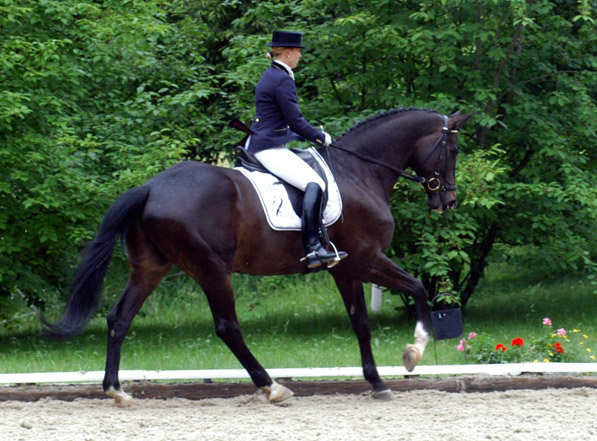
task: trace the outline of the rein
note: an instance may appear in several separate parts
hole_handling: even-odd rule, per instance
[[[330,144],[329,147],[346,152],[364,161],[379,165],[396,172],[403,178],[426,185],[428,190],[433,192],[440,191],[438,192],[455,191],[457,187],[456,185],[442,185],[439,178],[441,163],[445,153],[446,145],[445,139],[448,133],[458,133],[458,130],[450,130],[448,127],[448,116],[442,115],[444,120],[442,130],[442,134],[436,142],[428,155],[421,165],[422,167],[435,151],[440,147],[440,155],[438,161],[437,168],[434,173],[433,177],[429,179],[409,173],[402,169],[373,158],[334,144]]]
[[[343,147],[336,145],[332,143],[328,146],[348,153],[364,161],[380,165],[398,173],[403,177],[410,180],[415,182],[419,182],[424,184],[428,181],[424,177],[420,177],[407,172],[402,169],[383,162],[371,157],[355,152]]]

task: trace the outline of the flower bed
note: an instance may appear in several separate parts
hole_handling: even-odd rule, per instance
[[[520,337],[513,338],[508,346],[503,342],[496,342],[491,337],[473,332],[469,333],[468,337],[460,340],[457,350],[466,353],[468,363],[487,364],[537,362],[595,362],[595,354],[588,342],[588,336],[579,329],[568,331],[564,328],[558,328],[555,332],[552,321],[548,318],[544,318],[541,335],[537,338],[524,339]]]

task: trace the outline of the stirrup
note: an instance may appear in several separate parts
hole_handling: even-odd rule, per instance
[[[340,261],[348,256],[347,252],[338,251],[335,245],[330,240],[329,244],[333,247],[335,255],[334,259],[329,261],[327,260],[323,262],[326,263],[328,268],[332,268],[337,265]]]
[[[302,262],[306,260],[308,268],[312,269],[317,267],[323,264],[326,264],[328,268],[332,268],[337,265],[340,261],[348,256],[347,252],[338,251],[334,244],[331,241],[330,243],[334,249],[334,256],[332,257],[322,258],[317,251],[322,250],[331,253],[321,245],[317,250],[313,250],[300,260]]]

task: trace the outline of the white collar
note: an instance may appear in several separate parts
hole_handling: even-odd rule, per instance
[[[273,61],[286,69],[290,76],[294,79],[294,76],[292,68],[283,62],[278,60]]]

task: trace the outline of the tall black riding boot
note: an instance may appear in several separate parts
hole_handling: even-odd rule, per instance
[[[302,231],[303,243],[306,255],[303,259],[307,261],[308,268],[314,268],[319,266],[325,264],[330,268],[336,265],[342,259],[348,256],[346,252],[331,252],[325,249],[321,243],[320,239],[319,230],[321,219],[323,191],[319,185],[315,183],[309,183],[306,188],[304,195],[302,217]]]

